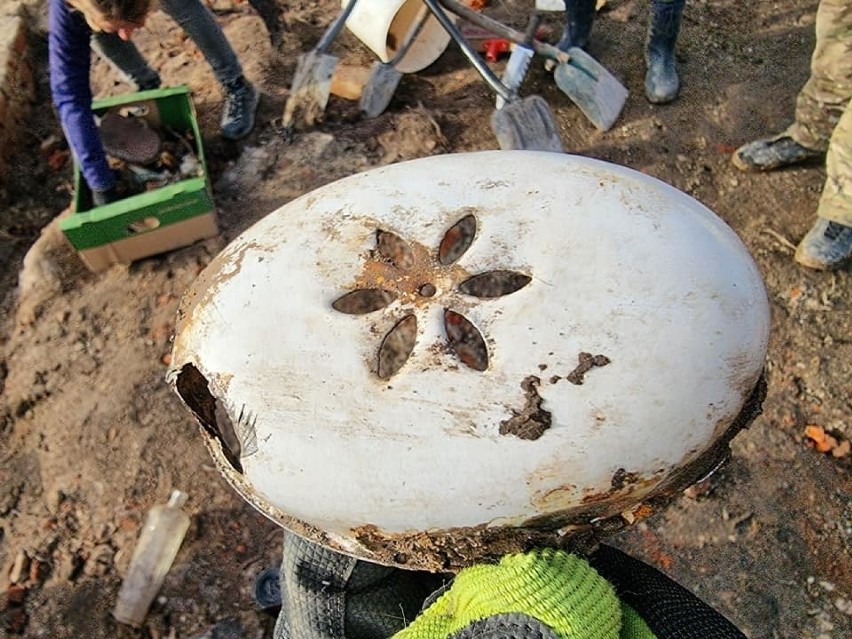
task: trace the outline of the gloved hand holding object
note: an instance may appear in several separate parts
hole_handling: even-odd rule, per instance
[[[657,570],[612,547],[601,545],[587,560],[560,550],[546,549],[507,555],[495,564],[482,564],[463,569],[454,577],[382,566],[339,554],[286,532],[280,586],[284,595],[273,639],[288,639],[292,637],[367,639],[468,639],[479,637],[526,639],[669,639],[745,639],[743,635],[725,618]]]

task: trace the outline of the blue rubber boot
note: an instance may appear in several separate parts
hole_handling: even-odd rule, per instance
[[[646,59],[647,69],[645,83],[646,98],[652,103],[659,104],[671,102],[677,95],[680,87],[680,82],[677,74],[675,60],[675,49],[680,29],[685,0],[652,0],[651,5],[652,13],[646,47]]]
[[[562,37],[556,46],[563,51],[567,51],[571,47],[585,48],[588,42],[595,15],[596,0],[564,0],[566,11],[566,18]]]

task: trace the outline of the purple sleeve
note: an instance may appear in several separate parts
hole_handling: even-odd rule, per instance
[[[70,146],[80,165],[84,179],[92,190],[106,190],[114,186],[115,179],[109,167],[91,110],[92,96],[90,84],[90,44],[91,30],[81,13],[73,10],[62,0],[49,0],[49,69],[52,98]]]

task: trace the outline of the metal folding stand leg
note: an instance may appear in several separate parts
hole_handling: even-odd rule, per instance
[[[621,82],[593,57],[578,47],[572,47],[565,51],[510,28],[454,0],[423,0],[430,5],[439,4],[448,11],[480,27],[512,42],[526,46],[555,63],[554,80],[561,91],[575,103],[592,123],[601,130],[608,130],[614,123],[624,106],[628,92]]]
[[[504,102],[504,106],[494,111],[491,118],[491,126],[501,148],[505,150],[520,149],[562,152],[564,150],[553,116],[547,103],[539,96],[530,96],[524,99],[519,98],[516,90],[510,90],[494,73],[476,52],[444,10],[438,0],[423,0],[426,5],[435,17],[456,43],[481,76]]]

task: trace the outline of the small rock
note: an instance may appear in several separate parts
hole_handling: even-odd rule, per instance
[[[834,606],[841,612],[849,616],[852,616],[852,600],[846,599],[842,597],[837,597],[834,602]]]
[[[18,605],[23,603],[26,597],[27,588],[19,584],[16,584],[9,587],[6,591],[5,596],[8,603]]]
[[[83,567],[84,574],[88,576],[101,577],[105,575],[111,570],[111,566],[113,562],[114,552],[110,545],[104,544],[100,544],[92,549]]]
[[[828,592],[833,592],[836,588],[836,587],[833,583],[826,581],[822,580],[818,582],[820,586],[821,587]]]
[[[4,615],[4,624],[3,624],[8,632],[13,635],[24,635],[29,618],[24,608],[15,608]]]
[[[848,440],[844,440],[831,450],[831,455],[836,458],[840,458],[848,456],[852,450],[852,443]]]
[[[46,138],[40,143],[40,150],[43,154],[48,155],[55,150],[63,145],[64,141],[60,136],[53,134],[55,135],[50,135]]]
[[[25,581],[29,574],[29,558],[25,551],[20,551],[16,557],[9,575],[9,579],[12,584],[18,584]]]

